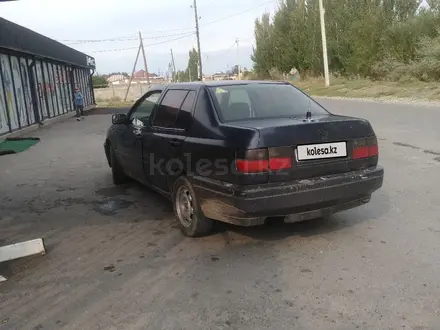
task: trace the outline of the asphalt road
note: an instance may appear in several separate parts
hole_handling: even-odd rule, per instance
[[[78,123],[72,119],[40,130],[41,142],[22,154],[0,157],[0,243],[9,243],[44,235],[48,251],[46,256],[23,260],[3,266],[3,273],[11,277],[0,286],[0,329],[7,329],[289,329],[440,329],[440,108],[433,107],[352,101],[322,100],[332,112],[368,118],[379,136],[381,165],[385,166],[386,176],[383,188],[375,194],[368,205],[338,214],[331,219],[253,228],[241,228],[224,225],[214,235],[199,239],[184,238],[177,228],[169,202],[135,183],[121,188],[113,187],[102,147],[105,132],[111,117],[97,112]]]

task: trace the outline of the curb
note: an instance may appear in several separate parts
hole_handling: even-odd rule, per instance
[[[351,97],[335,96],[326,96],[309,94],[314,98],[319,99],[339,100],[346,101],[357,101],[364,102],[379,103],[390,104],[411,105],[415,105],[431,107],[440,107],[440,101],[429,101],[420,99],[400,98],[360,98]]]
[[[8,137],[4,140],[7,141],[11,141],[28,140],[33,140],[40,141],[40,138],[38,137]]]
[[[36,123],[30,126],[14,132],[6,134],[1,136],[1,138],[15,138],[20,137],[24,134],[41,129],[39,128],[50,126],[56,123],[64,121],[75,116],[75,111],[71,111],[61,115],[48,119],[44,120],[46,121],[40,123]],[[96,104],[84,108],[84,112],[87,112],[92,110],[96,108]]]

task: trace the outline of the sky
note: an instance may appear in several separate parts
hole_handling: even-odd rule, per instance
[[[177,71],[187,68],[188,51],[196,46],[194,10],[191,6],[194,0],[77,0],[73,2],[65,0],[20,0],[0,4],[2,17],[68,45],[95,58],[97,67],[97,72],[101,74],[120,71],[131,72],[136,58],[139,30],[143,36],[149,72],[157,73],[166,71],[171,60],[170,49],[173,49]],[[212,74],[218,71],[225,71],[239,62],[244,67],[252,67],[250,56],[252,52],[254,20],[266,12],[273,14],[277,6],[277,0],[197,0],[203,68],[204,74]],[[142,69],[144,65],[141,56],[135,69]],[[239,53],[235,42],[237,37],[239,41]]]

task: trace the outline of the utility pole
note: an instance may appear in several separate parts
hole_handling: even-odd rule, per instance
[[[140,48],[142,49],[143,58],[145,71],[146,72],[147,80],[149,86],[151,85],[150,82],[149,74],[148,70],[146,57],[145,52],[145,51],[142,38],[141,32],[139,31],[140,44]]]
[[[197,45],[198,49],[199,69],[199,77],[200,81],[203,81],[202,59],[201,52],[200,41],[199,28],[197,6],[197,2],[198,1],[194,0],[193,7],[194,5],[195,21],[196,29]]]
[[[172,78],[173,82],[175,82],[175,78],[176,72],[175,63],[173,54],[173,50],[171,49],[170,48],[171,54],[172,63],[173,73]]]
[[[124,100],[124,102],[126,102],[130,87],[135,73],[136,67],[140,53],[141,49],[141,45],[139,45],[137,54],[135,62],[133,67],[132,74],[130,78],[128,86],[126,92]]]
[[[240,61],[239,44],[239,40],[237,37],[236,41],[237,49],[237,63],[238,71],[238,75],[237,79],[240,80],[241,80],[241,74]]]
[[[330,86],[329,76],[328,58],[327,51],[326,33],[325,26],[325,19],[324,17],[325,11],[323,7],[323,0],[319,0],[320,21],[321,25],[322,44],[323,52],[324,70],[325,82],[325,86],[328,87]]]

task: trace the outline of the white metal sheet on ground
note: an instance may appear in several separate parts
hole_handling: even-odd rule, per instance
[[[41,238],[28,241],[0,247],[0,262],[12,260],[20,258],[40,254],[45,254],[45,250],[43,240]]]
[[[326,143],[320,144],[302,145],[297,147],[297,154],[298,160],[312,160],[330,158],[347,157],[346,142],[336,142],[334,143]]]

